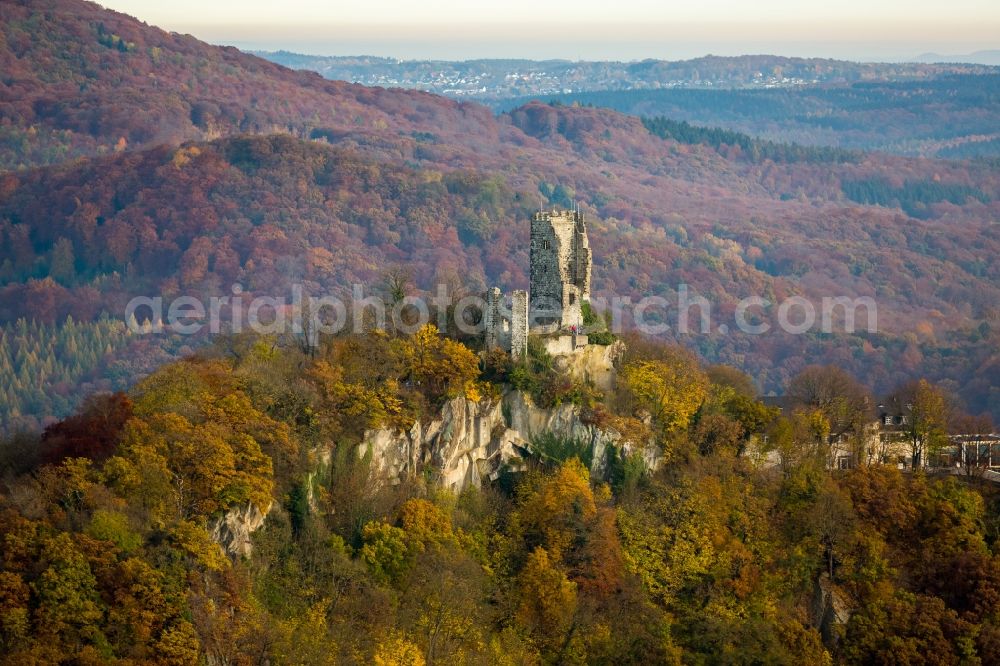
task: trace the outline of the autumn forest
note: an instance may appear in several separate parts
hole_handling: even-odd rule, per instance
[[[611,90],[475,103],[418,91],[339,82],[156,27],[83,0],[0,0],[0,663],[7,664],[918,664],[1000,664],[1000,261],[1000,166],[994,152],[1000,120],[996,67],[866,66],[796,59],[796,68],[827,71],[821,84],[786,90]],[[462,298],[529,287],[529,228],[539,209],[574,209],[587,216],[595,306],[585,305],[590,357],[559,356],[533,333],[522,356],[495,349],[456,312]],[[449,295],[422,326],[372,324],[334,334],[217,330],[186,336],[124,312],[133,297],[287,296],[295,288],[352,302],[359,289],[392,305],[431,295],[444,285]],[[753,320],[771,322],[782,300],[870,299],[878,305],[878,328],[752,334],[732,326],[687,334],[673,327],[652,336],[596,305],[614,297],[676,299],[690,291],[710,304],[716,322],[731,322],[748,296],[771,302]],[[859,72],[878,81],[839,81],[842,72]]]

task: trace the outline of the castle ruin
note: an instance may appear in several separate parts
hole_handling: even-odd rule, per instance
[[[511,306],[508,312],[501,289],[494,287],[488,293],[484,317],[486,350],[507,350],[515,360],[526,356],[528,333],[548,335],[547,346],[553,354],[571,353],[588,343],[583,333],[583,304],[590,301],[592,260],[584,215],[578,211],[540,211],[531,217],[529,291],[517,290],[511,293]]]
[[[510,309],[507,313],[501,289],[494,287],[487,292],[486,309],[484,313],[485,336],[485,346],[487,350],[502,349],[509,352],[515,358],[521,358],[526,354],[529,325],[529,314],[528,293],[523,290],[512,291]]]
[[[582,302],[590,300],[591,255],[583,213],[576,211],[563,212],[538,212],[532,218],[530,240],[530,298],[531,328],[533,332],[548,333],[582,327]]]

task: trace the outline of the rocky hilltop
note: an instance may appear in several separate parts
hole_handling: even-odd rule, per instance
[[[550,408],[536,407],[529,395],[517,390],[509,390],[499,399],[473,402],[463,397],[453,399],[443,407],[439,416],[425,425],[418,423],[408,432],[380,429],[369,431],[360,450],[361,454],[369,457],[375,478],[390,483],[427,473],[441,486],[456,492],[470,486],[479,487],[484,479],[495,480],[504,469],[516,469],[529,455],[538,454],[533,443],[546,436],[574,442],[591,454],[590,470],[593,479],[605,479],[610,457],[641,452],[649,470],[656,470],[661,459],[661,452],[653,442],[635,442],[612,427],[601,428],[585,421],[578,405],[564,404]]]

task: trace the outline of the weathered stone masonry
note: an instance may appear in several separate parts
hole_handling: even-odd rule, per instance
[[[508,350],[515,359],[526,355],[528,333],[551,334],[583,328],[582,304],[590,299],[592,261],[584,216],[578,211],[546,211],[534,214],[531,222],[530,243],[530,292],[514,291],[511,296],[511,307],[508,311],[502,292],[496,287],[489,289],[484,317],[486,348]],[[574,333],[569,343],[572,349],[586,345],[586,337]]]
[[[576,211],[540,212],[532,217],[530,243],[530,298],[531,330],[539,332],[550,332],[582,325],[582,302],[590,299],[591,256],[583,214]]]

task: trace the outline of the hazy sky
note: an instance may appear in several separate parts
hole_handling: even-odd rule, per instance
[[[684,58],[707,54],[767,53],[864,59],[901,59],[929,51],[950,54],[1000,48],[1000,0],[846,0],[818,2],[799,0],[699,0],[677,3],[661,0],[505,0],[482,3],[471,0],[374,0],[345,2],[338,0],[166,0],[99,0],[105,5],[170,30],[188,32],[213,43],[231,44],[244,48],[277,49],[332,55],[381,55],[405,58],[445,58],[504,57],[596,59]]]

